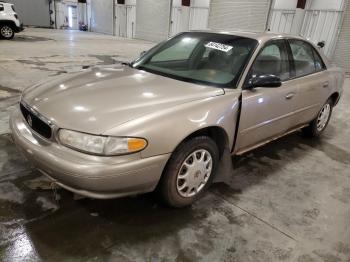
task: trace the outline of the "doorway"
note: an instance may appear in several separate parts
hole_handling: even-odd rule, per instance
[[[170,36],[173,36],[181,32],[181,15],[182,11],[181,7],[172,7],[171,14],[171,19],[170,24],[171,22],[170,31]]]
[[[127,38],[134,38],[135,36],[136,17],[136,5],[126,5],[126,32]]]
[[[172,0],[169,36],[173,36],[183,31],[194,30],[203,30],[208,28],[208,20],[209,16],[210,0],[194,0],[188,1]]]
[[[68,5],[68,24],[69,28],[74,30],[78,29],[78,23],[77,10],[77,6]]]
[[[115,6],[115,28],[114,33],[116,36],[129,38],[133,38],[135,37],[136,21],[136,4],[120,4],[116,3]]]
[[[208,27],[209,10],[209,6],[192,6],[190,10],[190,16],[189,29],[192,30],[198,30],[207,29]]]

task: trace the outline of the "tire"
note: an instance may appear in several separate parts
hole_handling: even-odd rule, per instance
[[[317,137],[321,135],[326,128],[330,120],[332,114],[333,106],[333,101],[329,98],[327,101],[322,107],[317,116],[308,126],[303,128],[302,131],[305,136],[312,137]],[[328,111],[328,112],[322,119],[322,115],[325,111],[324,110]]]
[[[4,25],[0,25],[0,34],[1,38],[8,40],[13,39],[13,38],[15,34],[13,27],[7,24],[2,24]]]
[[[200,198],[210,185],[212,183],[219,160],[219,151],[215,142],[210,138],[206,136],[200,136],[194,138],[179,145],[177,149],[173,153],[167,164],[162,176],[159,187],[160,194],[165,204],[171,207],[184,207],[190,205],[199,198]],[[197,190],[188,188],[195,186]]]

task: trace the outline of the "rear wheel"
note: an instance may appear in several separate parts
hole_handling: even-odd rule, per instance
[[[9,25],[5,24],[4,25],[0,25],[0,36],[5,39],[9,40],[13,38],[15,33],[14,32],[13,28]]]
[[[166,204],[173,207],[183,207],[191,204],[204,193],[211,183],[215,173],[219,157],[219,152],[216,143],[210,138],[206,136],[200,136],[183,143],[174,151],[167,165],[160,182],[160,192]]]
[[[308,136],[312,137],[316,137],[320,135],[326,128],[328,124],[331,117],[333,107],[333,103],[331,99],[328,99],[326,103],[325,103],[315,119],[306,127],[302,129],[303,133]]]

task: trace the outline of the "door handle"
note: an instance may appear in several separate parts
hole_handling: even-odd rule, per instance
[[[329,86],[329,82],[327,81],[323,83],[323,88],[327,88]]]
[[[288,99],[288,100],[293,98],[295,94],[296,93],[290,93],[286,95],[285,98]]]

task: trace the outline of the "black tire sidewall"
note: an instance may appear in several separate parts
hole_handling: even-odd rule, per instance
[[[175,150],[170,159],[166,167],[161,180],[161,191],[163,199],[167,205],[174,207],[182,207],[187,206],[191,204],[203,195],[212,182],[215,175],[219,159],[219,153],[218,148],[215,142],[210,138],[206,136],[200,136],[183,143]],[[212,172],[208,181],[203,189],[199,193],[192,197],[187,198],[180,195],[177,190],[177,176],[180,169],[183,163],[188,156],[195,151],[200,149],[204,149],[208,151],[211,155],[213,163]]]

